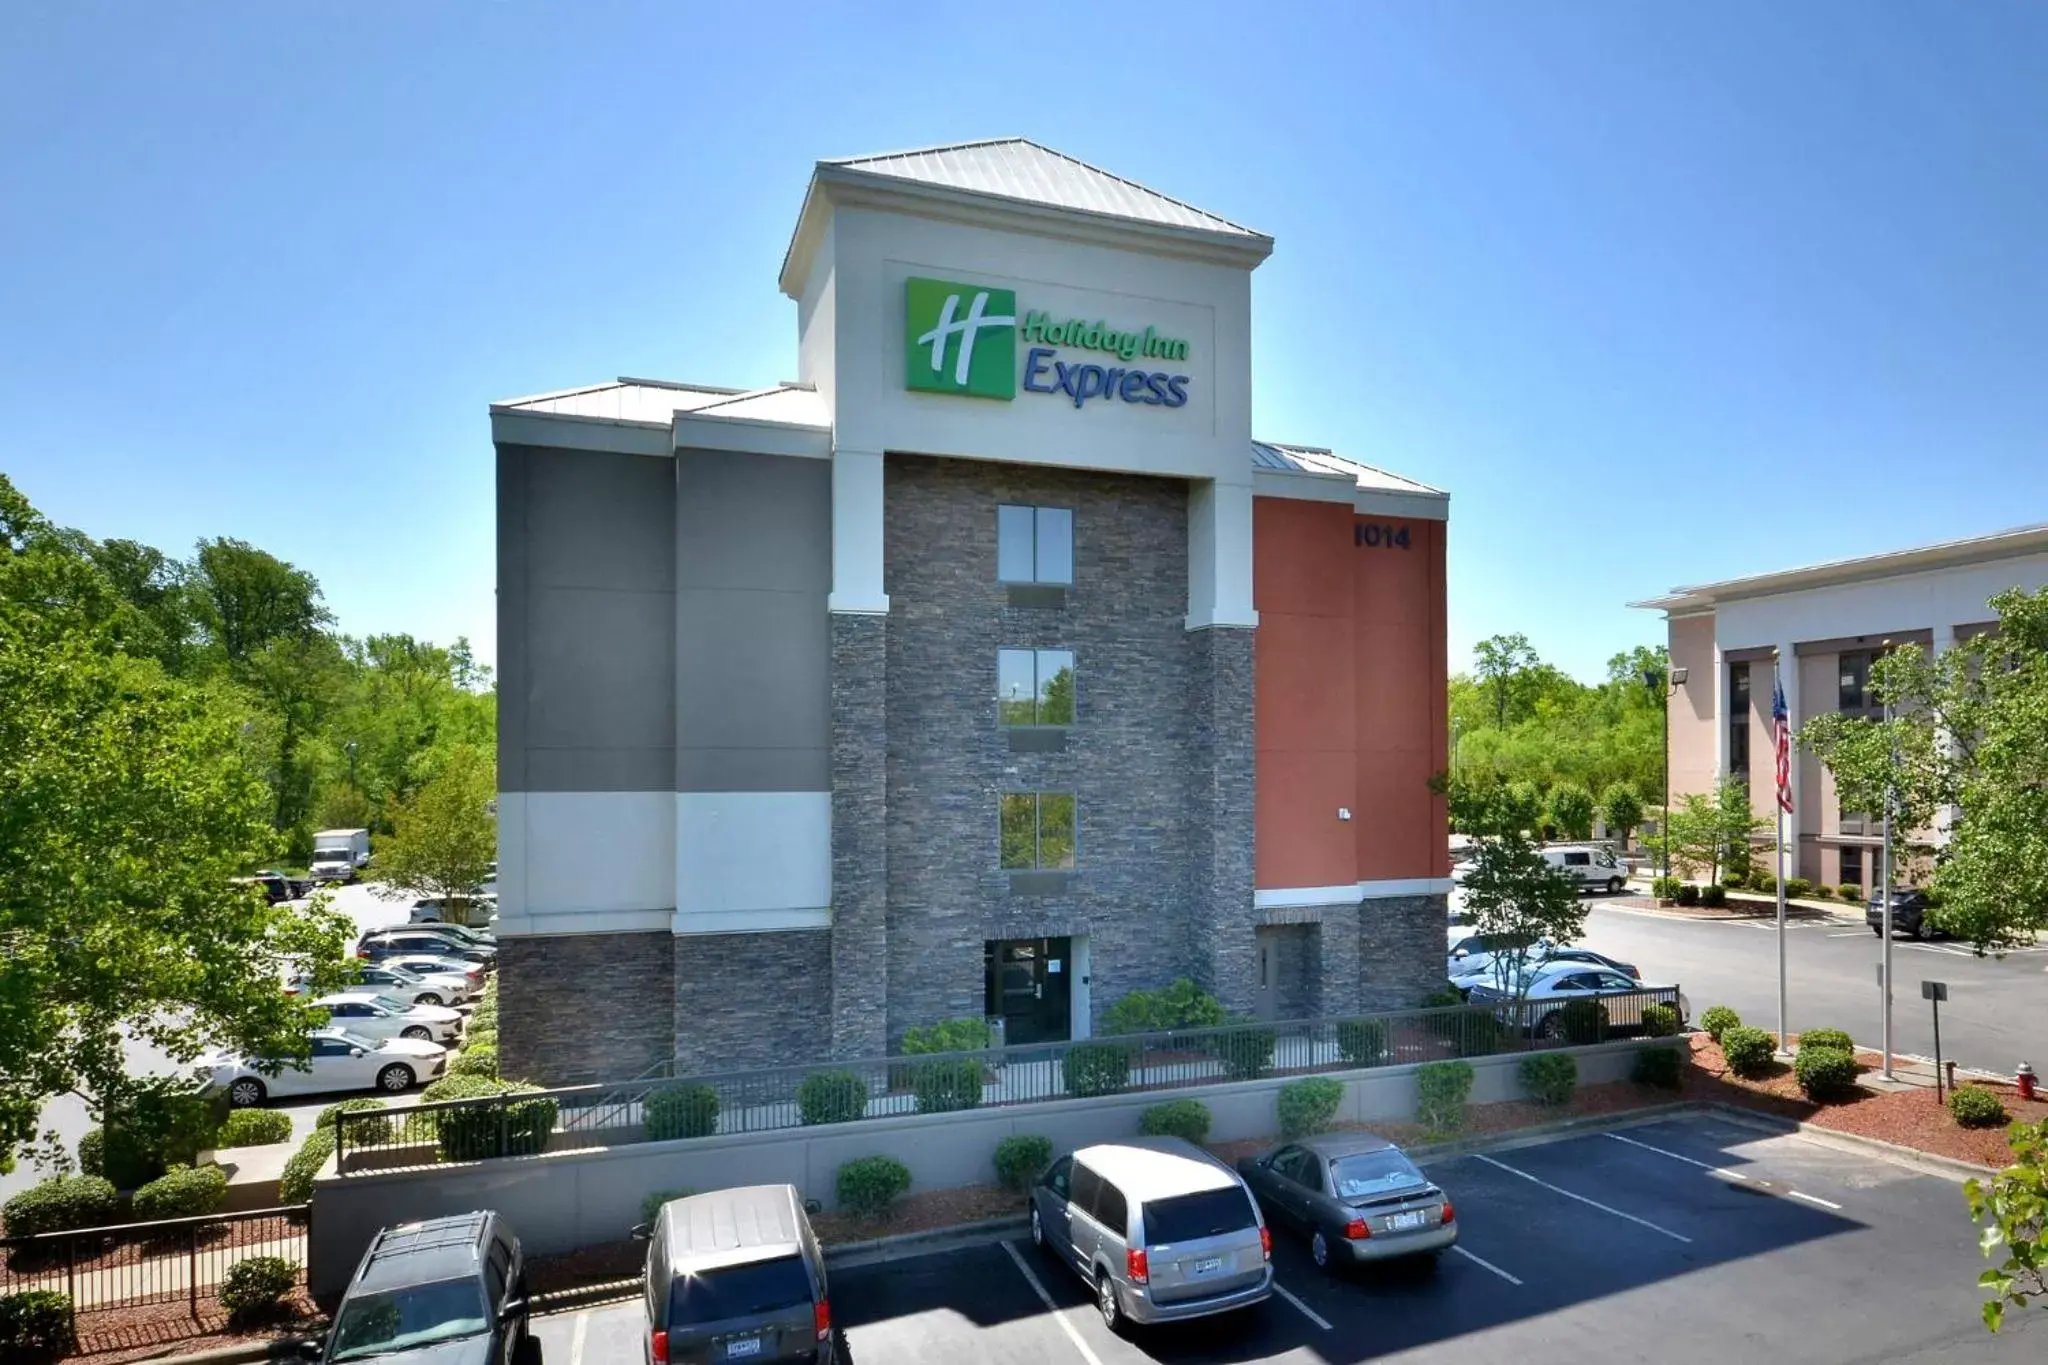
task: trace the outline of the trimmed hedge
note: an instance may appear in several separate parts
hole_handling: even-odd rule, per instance
[[[1829,1048],[1853,1053],[1855,1047],[1852,1037],[1844,1030],[1829,1028],[1809,1029],[1799,1035],[1796,1044],[1797,1051],[1802,1054],[1812,1048]]]
[[[1327,1078],[1306,1078],[1283,1085],[1278,1094],[1278,1113],[1282,1138],[1291,1139],[1327,1131],[1342,1104],[1345,1089],[1340,1082]]]
[[[643,1099],[644,1128],[650,1142],[715,1135],[721,1106],[717,1092],[709,1085],[665,1086],[650,1092]]]
[[[46,1180],[14,1195],[0,1209],[0,1221],[8,1236],[14,1237],[106,1225],[114,1220],[119,1200],[113,1184],[101,1176],[65,1175]]]
[[[1988,1088],[1972,1084],[1957,1088],[1950,1094],[1947,1103],[1952,1118],[1961,1126],[1968,1128],[1983,1128],[1997,1126],[2006,1122],[2008,1114],[1999,1096]]]
[[[56,1291],[33,1290],[0,1296],[0,1359],[25,1365],[48,1365],[73,1353],[77,1345],[72,1327],[72,1302],[68,1296]]]
[[[1369,1067],[1382,1064],[1391,1054],[1388,1028],[1385,1021],[1377,1019],[1354,1019],[1341,1021],[1337,1027],[1337,1041],[1340,1054],[1349,1065],[1360,1067]]]
[[[442,1157],[451,1161],[466,1161],[508,1156],[534,1155],[542,1151],[553,1131],[559,1108],[553,1099],[519,1099],[541,1088],[527,1083],[495,1081],[493,1094],[505,1097],[498,1102],[444,1111],[434,1115]]]
[[[322,1109],[316,1117],[315,1128],[332,1130],[336,1127],[337,1115],[344,1113],[363,1113],[387,1110],[386,1102],[377,1098],[364,1096],[342,1101]],[[377,1121],[364,1120],[351,1123],[349,1129],[351,1143],[373,1145],[389,1142],[394,1134],[394,1126],[390,1118]]]
[[[1474,1071],[1469,1062],[1459,1060],[1425,1063],[1417,1070],[1417,1120],[1433,1132],[1450,1133],[1461,1130],[1465,1120],[1465,1109],[1474,1079]]]
[[[1691,883],[1683,883],[1678,886],[1675,895],[1677,904],[1688,907],[1696,906],[1700,903],[1701,897],[1700,887]]]
[[[1205,1141],[1212,1123],[1211,1115],[1206,1105],[1194,1099],[1178,1099],[1150,1106],[1141,1113],[1139,1124],[1141,1135],[1177,1136],[1197,1145]]]
[[[1602,1041],[1607,1034],[1610,1015],[1605,1005],[1595,1000],[1576,999],[1568,1001],[1552,1016],[1559,1021],[1560,1036],[1570,1045],[1588,1045]]]
[[[1835,890],[1831,885],[1824,883],[1815,883],[1807,894],[1813,898],[1823,900],[1832,900],[1835,895]]]
[[[1660,1047],[1644,1050],[1638,1054],[1633,1073],[1635,1083],[1671,1090],[1680,1089],[1681,1081],[1682,1055],[1677,1047]]]
[[[999,1184],[1016,1192],[1025,1193],[1040,1172],[1051,1163],[1053,1151],[1050,1139],[1039,1135],[1013,1134],[1004,1138],[997,1144],[993,1156],[993,1163]]]
[[[1669,1037],[1677,1035],[1683,1025],[1676,1005],[1654,1002],[1644,1006],[1642,1013],[1643,1034],[1650,1037]]]
[[[993,1046],[993,1033],[986,1019],[964,1017],[945,1020],[926,1026],[915,1026],[905,1030],[900,1051],[906,1055],[920,1055],[988,1049]]]
[[[848,1161],[839,1167],[836,1174],[836,1191],[840,1205],[856,1217],[871,1219],[884,1216],[890,1208],[911,1187],[911,1176],[907,1167],[895,1158],[877,1155]]]
[[[1742,1025],[1740,1017],[1733,1009],[1724,1005],[1716,1005],[1708,1008],[1701,1017],[1702,1029],[1718,1044],[1725,1030]]]
[[[1521,1083],[1533,1101],[1541,1105],[1556,1106],[1568,1103],[1578,1082],[1578,1067],[1574,1058],[1565,1052],[1534,1053],[1523,1058],[1518,1067]]]
[[[812,1126],[848,1122],[864,1117],[869,1096],[867,1083],[855,1073],[839,1070],[817,1072],[807,1075],[798,1087],[798,1102],[802,1125]]]
[[[1132,1060],[1130,1050],[1119,1044],[1103,1042],[1083,1042],[1068,1048],[1063,1065],[1066,1093],[1079,1098],[1120,1093],[1127,1088]]]
[[[226,1202],[228,1185],[226,1173],[218,1165],[175,1169],[138,1189],[131,1198],[131,1210],[138,1220],[147,1221],[204,1215],[217,1211]]]
[[[1227,1012],[1216,998],[1204,992],[1189,978],[1183,977],[1159,991],[1133,991],[1120,998],[1107,1009],[1104,1016],[1104,1032],[1111,1035],[1162,1032],[1176,1029],[1218,1027],[1228,1022]]]
[[[1854,1092],[1858,1070],[1853,1055],[1846,1049],[1818,1046],[1811,1047],[1801,1046],[1795,1058],[1794,1068],[1799,1085],[1808,1098],[1820,1102],[1846,1097]]]
[[[1813,883],[1809,878],[1795,876],[1786,879],[1784,885],[1787,898],[1804,898],[1811,894],[1813,887]]]
[[[1718,884],[1710,884],[1700,888],[1699,901],[1704,908],[1721,908],[1727,905],[1727,892],[1725,886]]]
[[[220,1149],[273,1144],[289,1141],[293,1130],[291,1116],[281,1111],[257,1109],[233,1110],[215,1136],[213,1147]]]
[[[104,1132],[100,1127],[94,1127],[82,1134],[77,1144],[76,1155],[80,1171],[83,1175],[104,1176]]]
[[[1776,1050],[1776,1040],[1772,1034],[1762,1029],[1739,1025],[1725,1028],[1720,1038],[1720,1045],[1731,1070],[1738,1076],[1749,1079],[1759,1079],[1769,1074]]]
[[[1661,875],[1652,878],[1651,886],[1653,898],[1667,901],[1676,899],[1683,884],[1681,879],[1673,875]]]
[[[1837,894],[1841,899],[1847,902],[1860,902],[1864,900],[1864,893],[1862,887],[1858,885],[1844,883],[1836,888]]]
[[[1216,1035],[1209,1044],[1209,1052],[1222,1064],[1227,1075],[1236,1080],[1258,1079],[1272,1069],[1278,1034],[1273,1029],[1245,1026]]]
[[[420,1090],[420,1099],[425,1102],[481,1098],[486,1098],[502,1092],[505,1083],[488,1078],[471,1076],[445,1075]]]
[[[914,1069],[913,1088],[918,1113],[938,1113],[955,1112],[978,1107],[983,1099],[984,1076],[981,1062],[971,1058],[921,1063]]]
[[[101,1139],[100,1171],[119,1189],[136,1189],[176,1166],[190,1165],[201,1151],[213,1145],[215,1135],[230,1112],[226,1091],[202,1092],[179,1088],[178,1083],[159,1078],[133,1083],[132,1093],[124,1093],[108,1104]]]
[[[448,1062],[447,1075],[477,1076],[495,1079],[499,1076],[498,1053],[495,1046],[476,1044],[473,1040]]]
[[[279,1200],[286,1204],[300,1204],[309,1201],[314,1180],[327,1160],[334,1154],[336,1146],[336,1130],[333,1125],[317,1127],[285,1165],[279,1181]]]
[[[218,1293],[219,1303],[227,1310],[231,1323],[242,1324],[256,1322],[274,1315],[284,1300],[295,1290],[299,1268],[297,1264],[277,1256],[255,1256],[237,1262],[229,1268]]]

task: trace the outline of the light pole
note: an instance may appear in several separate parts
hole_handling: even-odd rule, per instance
[[[1888,698],[1883,702],[1882,715],[1888,746],[1886,775],[1883,794],[1881,874],[1882,918],[1882,1030],[1883,1074],[1887,1080],[1893,1079],[1893,1027],[1892,954],[1893,913],[1892,871],[1892,821],[1895,793],[1896,740],[1892,730],[1892,707]],[[1885,640],[1882,648],[1888,651],[1891,641]]]
[[[1663,805],[1660,820],[1663,848],[1660,876],[1668,878],[1670,874],[1670,842],[1671,790],[1669,763],[1669,698],[1687,680],[1688,670],[1682,667],[1668,669],[1668,675],[1653,668],[1643,670],[1641,676],[1646,688],[1653,692],[1661,692],[1663,723],[1663,743],[1662,766],[1664,777]]]

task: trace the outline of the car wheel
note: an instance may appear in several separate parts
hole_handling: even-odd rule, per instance
[[[432,1035],[431,1030],[422,1025],[409,1026],[402,1030],[401,1037],[422,1041],[431,1041]]]
[[[1874,936],[1882,937],[1883,930],[1881,925],[1873,925],[1869,927]]]
[[[1030,1214],[1030,1234],[1034,1248],[1042,1252],[1046,1250],[1046,1244],[1039,1211],[1034,1204]]]
[[[444,1003],[443,999],[437,994],[433,992],[422,992],[416,998],[416,1004],[432,1006],[439,1006]]]
[[[1313,1235],[1310,1248],[1313,1259],[1318,1268],[1328,1272],[1331,1268],[1331,1256],[1329,1243],[1324,1232],[1319,1229]]]
[[[1097,1307],[1106,1328],[1113,1334],[1119,1333],[1122,1325],[1122,1316],[1113,1279],[1107,1270],[1098,1270],[1096,1289]]]
[[[233,1081],[229,1088],[230,1105],[235,1108],[251,1108],[261,1105],[267,1097],[267,1089],[259,1079],[245,1077]]]
[[[1620,878],[1611,878],[1607,884],[1607,890],[1609,895],[1617,895],[1621,893],[1624,883]]]
[[[1565,1026],[1561,1011],[1554,1011],[1544,1016],[1539,1027],[1539,1032],[1542,1037],[1554,1040],[1564,1038]]]
[[[376,1079],[377,1087],[386,1092],[395,1094],[405,1092],[413,1086],[415,1079],[414,1074],[410,1068],[402,1064],[392,1064],[379,1071]]]
[[[1922,940],[1925,936],[1924,930],[1922,925],[1916,923],[1909,931],[1908,936],[1910,939],[1917,942]]]
[[[1439,1269],[1443,1252],[1434,1251],[1411,1258],[1413,1268],[1418,1275],[1425,1277],[1433,1276]]]

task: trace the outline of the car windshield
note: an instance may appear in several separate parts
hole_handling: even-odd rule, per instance
[[[1249,1199],[1241,1188],[1233,1187],[1145,1202],[1142,1213],[1147,1243],[1153,1245],[1171,1244],[1216,1236],[1253,1227],[1256,1221]]]
[[[400,966],[395,963],[387,962],[381,967],[376,975],[386,976],[397,982],[408,985],[416,985],[419,981],[419,975],[408,967]]]
[[[1346,1200],[1377,1197],[1426,1184],[1423,1176],[1402,1153],[1391,1149],[1341,1158],[1334,1164],[1334,1187],[1338,1197]]]
[[[680,1273],[671,1285],[669,1326],[720,1322],[810,1303],[812,1290],[801,1258],[789,1256],[725,1266],[698,1274]]]
[[[363,1359],[451,1339],[481,1334],[490,1326],[479,1285],[473,1278],[430,1283],[365,1294],[345,1303],[335,1329],[331,1361]]]
[[[362,1049],[367,1052],[378,1050],[380,1046],[378,1042],[345,1030],[336,1030],[326,1036],[335,1038],[350,1046]]]

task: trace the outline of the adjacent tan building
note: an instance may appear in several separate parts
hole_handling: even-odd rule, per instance
[[[1672,668],[1685,670],[1685,681],[1672,689],[1668,761],[1674,803],[1688,793],[1713,791],[1723,774],[1748,784],[1752,808],[1763,818],[1775,817],[1771,699],[1774,666],[1780,666],[1793,728],[1826,711],[1877,715],[1877,703],[1868,686],[1870,665],[1886,648],[1912,643],[1938,654],[1997,625],[1989,600],[2004,590],[2048,587],[2048,524],[1964,540],[1690,587],[1630,605],[1665,612]],[[1842,810],[1830,775],[1813,756],[1795,751],[1791,780],[1795,810],[1788,833],[1796,832],[1793,874],[1832,885],[1852,884],[1868,889],[1878,875],[1879,824],[1866,813]]]

